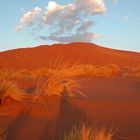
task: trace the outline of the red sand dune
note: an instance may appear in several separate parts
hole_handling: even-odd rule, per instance
[[[2,127],[8,126],[12,126],[8,131],[10,132],[8,138],[13,137],[17,140],[48,140],[52,140],[53,137],[57,130],[69,130],[71,127],[71,123],[75,121],[75,124],[80,124],[81,120],[85,120],[90,122],[90,126],[97,128],[97,127],[101,128],[105,126],[110,128],[117,129],[116,136],[117,134],[117,140],[139,140],[140,138],[140,89],[139,85],[140,83],[140,79],[124,79],[116,77],[117,78],[103,79],[95,79],[87,78],[81,81],[82,90],[88,97],[74,98],[70,98],[68,102],[60,98],[55,96],[48,99],[47,110],[45,108],[42,104],[37,104],[30,102],[24,102],[20,103],[10,99],[10,104],[4,106],[0,108],[1,113],[0,114],[0,123]],[[20,113],[25,110],[25,115],[21,116],[20,117]]]
[[[70,60],[79,63],[85,64],[90,63],[100,65],[105,64],[112,63],[116,64],[120,66],[130,66],[139,65],[140,61],[140,53],[130,52],[126,51],[122,51],[110,49],[98,46],[94,44],[82,43],[72,43],[70,44],[58,44],[50,46],[45,45],[34,48],[29,48],[12,50],[3,52],[0,52],[0,68],[6,67],[4,68],[19,69],[30,69],[44,67],[49,65],[49,64],[54,62],[57,57],[57,56],[61,55],[60,59],[61,58],[66,61],[66,60]]]
[[[117,135],[117,140],[140,140],[140,78],[123,78],[120,76],[109,78],[86,78],[81,81],[81,89],[88,97],[75,97],[65,100],[62,98],[55,96],[48,98],[47,110],[43,105],[27,101],[25,102],[18,102],[8,98],[4,105],[0,107],[0,126],[4,127],[8,126],[8,140],[54,140],[54,134],[56,136],[55,140],[59,140],[58,136],[60,129],[62,133],[65,131],[69,131],[73,123],[78,125],[82,121],[88,122],[90,126],[95,127],[100,127],[105,126],[111,128],[117,128],[116,137]],[[61,54],[63,59],[66,60],[72,59],[77,61],[83,64],[91,63],[99,65],[111,63],[119,65],[120,67],[140,65],[140,53],[129,52],[125,51],[121,51],[109,49],[97,46],[93,44],[79,43],[72,43],[70,44],[64,45],[42,46],[34,48],[11,50],[13,51],[0,52],[0,68],[5,68],[3,67],[14,69],[30,69],[44,67],[48,65],[50,61],[54,61],[57,55]]]

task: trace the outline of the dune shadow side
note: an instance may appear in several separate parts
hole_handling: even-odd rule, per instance
[[[41,137],[40,140],[54,140],[54,132],[55,128],[54,130],[55,126],[55,122],[50,120],[46,120],[45,125],[45,129],[44,129]]]
[[[86,117],[84,113],[84,112],[74,105],[73,106],[70,102],[70,97],[67,97],[67,96],[63,94],[61,97],[60,102],[60,108],[58,116],[56,122],[56,126],[55,131],[56,129],[55,138],[53,139],[58,140],[63,140],[63,136],[67,133],[70,132],[73,127],[76,126],[82,125],[83,122],[87,122]]]
[[[30,118],[29,115],[31,108],[31,107],[27,108],[24,108],[22,112],[21,111],[20,115],[15,118],[8,127],[7,130],[7,136],[6,140],[17,140],[17,137],[20,131],[26,123],[28,121],[29,121]]]

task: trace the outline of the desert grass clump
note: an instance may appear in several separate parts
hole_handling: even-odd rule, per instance
[[[0,79],[14,80],[15,80],[17,76],[16,77],[16,72],[10,71],[12,70],[5,69],[1,69],[0,72]]]
[[[113,137],[115,132],[111,131],[113,130],[108,130],[105,128],[101,128],[103,129],[95,129],[93,132],[93,136],[94,134],[93,138],[95,138],[92,140],[113,140]]]
[[[81,126],[83,127],[76,127],[72,128],[72,130],[68,133],[66,135],[65,134],[63,139],[66,140],[112,140],[114,135],[114,132],[112,130],[108,130],[104,128],[100,129],[94,129],[87,127],[84,125]]]
[[[58,74],[58,75],[51,77],[47,80],[42,89],[43,90],[39,92],[41,93],[39,93],[34,97],[34,101],[39,101],[43,102],[44,105],[47,106],[47,98],[51,96],[57,96],[62,97],[62,95],[65,91],[66,89],[67,91],[67,96],[70,97],[75,96],[77,94],[84,96],[85,96],[84,93],[83,93],[79,90],[80,86],[76,81],[70,78],[67,78],[62,76]]]
[[[76,126],[72,128],[72,129],[69,133],[64,136],[64,140],[92,140],[93,132],[91,128],[84,127],[86,126],[84,125],[83,124],[81,128]]]
[[[140,77],[140,66],[136,66],[132,68],[129,70],[129,71],[124,73],[123,75],[124,79],[126,77]]]
[[[96,66],[91,64],[87,64],[85,65],[77,65],[69,69],[67,69],[63,70],[63,74],[70,77],[74,76],[74,77],[78,76],[91,77],[103,77],[107,78],[115,75],[118,74],[119,70],[120,70],[118,66],[114,64],[110,64],[101,66]]]
[[[72,77],[81,76],[88,76],[88,77],[92,75],[90,74],[94,72],[94,74],[96,70],[96,66],[92,65],[88,64],[90,65],[86,64],[88,65],[74,65],[73,67],[66,69],[63,70],[63,74],[66,76]]]
[[[30,71],[30,74],[31,78],[34,82],[35,89],[35,93],[38,93],[42,91],[41,89],[43,88],[42,85],[43,87],[43,83],[45,83],[48,78],[52,76],[51,75],[55,72],[54,71],[53,69],[45,68],[39,68],[41,69],[37,69]]]
[[[73,96],[74,92],[79,92],[79,93],[81,92],[77,89],[81,87],[80,86],[78,83],[79,82],[77,82],[71,78],[64,77],[60,75],[55,75],[57,76],[52,77],[49,79],[48,80],[45,86],[44,85],[45,93],[49,96],[56,95],[60,96],[65,86],[65,89],[66,87],[69,93],[69,96]]]
[[[82,65],[81,67],[83,70],[82,74],[84,75],[82,76],[86,76],[91,77],[96,76],[96,74],[98,70],[96,66],[92,65],[88,64],[90,65]]]
[[[9,97],[13,98],[14,99],[19,101],[23,100],[26,96],[23,92],[23,91],[19,89],[17,85],[13,82],[8,80],[0,80],[0,100],[2,104],[6,98]]]
[[[30,72],[26,70],[13,71],[11,70],[5,69],[1,69],[0,72],[0,79],[2,80],[6,80],[4,79],[14,81],[20,80],[24,80],[29,79],[30,75]]]
[[[107,64],[109,65],[105,65],[98,68],[97,71],[96,76],[99,77],[105,77],[106,78],[116,75],[119,71],[120,70],[118,66],[114,64]]]
[[[76,93],[84,95],[80,90],[79,91],[80,86],[76,80],[71,76],[70,77],[69,73],[67,74],[68,71],[72,69],[72,68],[76,65],[69,62],[60,61],[56,60],[56,62],[49,67],[50,75],[45,77],[40,78],[40,81],[44,81],[39,84],[42,86],[37,86],[37,89],[39,89],[35,97],[34,98],[35,101],[43,101],[44,104],[46,102],[45,99],[47,100],[47,97],[52,96],[61,96],[61,95],[63,92],[64,88],[67,89],[69,97],[74,96]]]

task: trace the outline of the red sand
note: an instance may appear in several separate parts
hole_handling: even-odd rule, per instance
[[[48,103],[47,110],[42,104],[38,104],[28,101],[20,103],[11,99],[7,99],[6,103],[0,107],[0,127],[8,127],[8,140],[53,140],[56,134],[55,140],[59,140],[58,136],[60,129],[62,133],[71,129],[71,124],[73,123],[78,125],[82,121],[87,122],[87,124],[91,126],[96,128],[105,126],[111,128],[118,129],[116,133],[117,140],[140,140],[140,78],[124,78],[117,76],[119,77],[107,78],[86,78],[81,81],[81,89],[88,97],[76,97],[65,100],[55,96],[48,99]],[[48,60],[54,60],[55,56],[60,52],[64,59],[66,60],[71,58],[85,64],[90,63],[98,64],[98,65],[110,63],[116,64],[121,67],[138,65],[140,62],[140,53],[127,52],[108,49],[96,46],[97,45],[91,44],[74,43],[66,45],[43,46],[35,48],[21,49],[3,52],[0,53],[0,67],[3,68],[5,67],[13,69],[21,69],[25,68],[29,69],[43,67],[49,64]]]
[[[58,56],[62,55],[61,56],[60,58],[66,61],[67,60],[71,60],[75,62],[85,64],[90,63],[100,65],[112,63],[121,66],[132,66],[139,65],[140,61],[140,53],[136,53],[132,52],[115,50],[101,47],[94,44],[82,43],[73,43],[69,44],[58,44],[50,46],[45,45],[34,48],[19,49],[7,51],[5,52],[0,52],[0,68],[6,67],[4,68],[19,69],[31,69],[36,68],[45,67],[54,62]]]

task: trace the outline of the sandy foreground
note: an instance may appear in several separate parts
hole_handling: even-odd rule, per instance
[[[62,135],[64,131],[69,131],[71,128],[73,123],[78,125],[82,122],[87,122],[91,126],[97,128],[107,127],[116,130],[116,134],[117,139],[121,140],[139,140],[140,138],[140,79],[136,78],[121,78],[118,77],[114,78],[106,78],[108,79],[100,78],[88,78],[81,80],[82,90],[86,95],[86,97],[73,97],[68,99],[62,99],[59,97],[50,97],[48,100],[48,104],[46,109],[43,104],[41,104],[30,102],[18,102],[8,98],[4,105],[0,107],[0,124],[4,127],[8,127],[8,137],[13,139],[22,140],[38,140],[53,139],[55,134],[58,138],[61,131]]]

